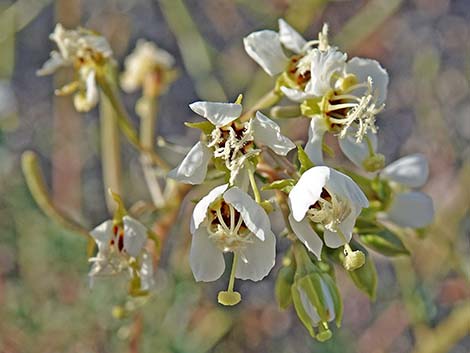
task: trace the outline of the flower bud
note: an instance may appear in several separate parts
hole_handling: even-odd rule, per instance
[[[363,162],[364,169],[369,172],[375,172],[379,170],[384,169],[383,168],[385,164],[385,157],[383,154],[377,153],[365,159]]]

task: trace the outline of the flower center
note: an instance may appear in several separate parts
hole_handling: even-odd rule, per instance
[[[307,213],[307,215],[312,222],[322,224],[327,230],[336,231],[339,224],[347,218],[351,212],[351,209],[347,200],[334,194],[330,194],[324,187],[318,200],[315,204],[311,205]]]
[[[376,120],[376,115],[383,110],[385,104],[377,105],[377,92],[373,87],[372,79],[369,76],[366,82],[351,85],[343,90],[336,91],[332,91],[330,95],[326,96],[323,106],[323,111],[326,114],[333,129],[337,131],[340,138],[344,138],[350,126],[355,126],[355,131],[356,143],[360,143],[369,130],[373,133],[377,133],[377,128],[375,124]],[[364,94],[360,96],[356,95],[353,91],[361,88],[365,88]]]
[[[216,203],[215,207],[209,209],[207,218],[209,223],[208,228],[209,236],[220,249],[225,252],[230,251],[236,251],[244,248],[253,242],[251,231],[247,227],[238,211],[231,205],[222,200]]]

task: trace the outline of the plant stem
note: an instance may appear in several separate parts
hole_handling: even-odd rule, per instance
[[[238,262],[238,254],[234,252],[233,255],[233,259],[231,272],[229,281],[228,290],[226,291],[230,292],[233,292],[235,280],[235,275]]]
[[[252,165],[251,164],[247,166],[248,170],[248,173],[251,187],[253,191],[255,199],[255,200],[259,205],[261,202],[261,197],[260,192],[257,186],[254,174],[254,169]]]

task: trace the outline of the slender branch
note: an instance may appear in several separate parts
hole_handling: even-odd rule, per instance
[[[51,219],[61,226],[90,240],[89,232],[79,224],[71,220],[62,214],[62,212],[53,204],[45,183],[42,172],[39,165],[37,155],[32,151],[25,151],[22,156],[22,169],[30,192],[40,209]]]

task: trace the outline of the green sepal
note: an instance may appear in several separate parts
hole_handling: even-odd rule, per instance
[[[340,293],[334,279],[330,276],[326,274],[322,274],[322,278],[324,282],[327,287],[332,299],[334,307],[335,313],[335,321],[338,328],[341,326],[341,323],[343,315],[343,305]]]
[[[297,157],[300,164],[300,167],[299,172],[302,174],[307,170],[313,167],[314,167],[314,163],[313,163],[300,145],[297,145],[297,150],[298,152]]]
[[[108,189],[109,194],[111,195],[117,206],[114,212],[113,218],[114,224],[122,224],[123,217],[127,215],[127,211],[125,208],[124,204],[120,195],[114,192],[110,189]]]
[[[300,293],[296,286],[295,285],[291,287],[291,293],[292,299],[296,313],[298,317],[304,326],[308,331],[312,337],[315,337],[315,332],[313,328],[312,322],[309,315],[307,313],[304,308],[300,297]]]
[[[368,253],[367,250],[355,242],[351,242],[350,245],[352,249],[357,250],[361,250],[366,256],[366,260],[364,265],[357,269],[353,271],[346,271],[350,277],[357,288],[367,294],[370,299],[374,301],[376,297],[377,283],[377,273],[374,261]]]
[[[184,125],[190,128],[196,128],[202,131],[203,133],[207,135],[209,134],[214,130],[215,126],[208,121],[203,121],[199,122],[185,122]]]
[[[405,246],[400,238],[395,234],[387,229],[385,229],[378,232],[372,233],[359,234],[360,239],[366,246],[383,255],[390,257],[404,255],[410,255],[409,250]]]
[[[281,89],[279,88],[284,87],[298,89],[299,87],[295,81],[290,77],[288,73],[284,71],[281,75],[279,75],[277,79],[276,79],[274,91],[277,94],[282,96],[284,95]]]
[[[286,193],[289,193],[292,189],[295,184],[295,180],[293,179],[284,179],[282,180],[277,180],[271,183],[263,185],[264,186],[260,189],[264,191],[267,190],[280,190]]]
[[[281,309],[287,309],[292,303],[292,293],[291,288],[294,281],[295,270],[293,266],[287,266],[280,269],[275,283],[275,294],[276,300],[278,304]]]
[[[322,115],[322,111],[321,107],[322,103],[322,98],[314,98],[312,99],[308,99],[303,102],[300,106],[300,108],[302,115],[310,117],[319,116],[317,115]]]

